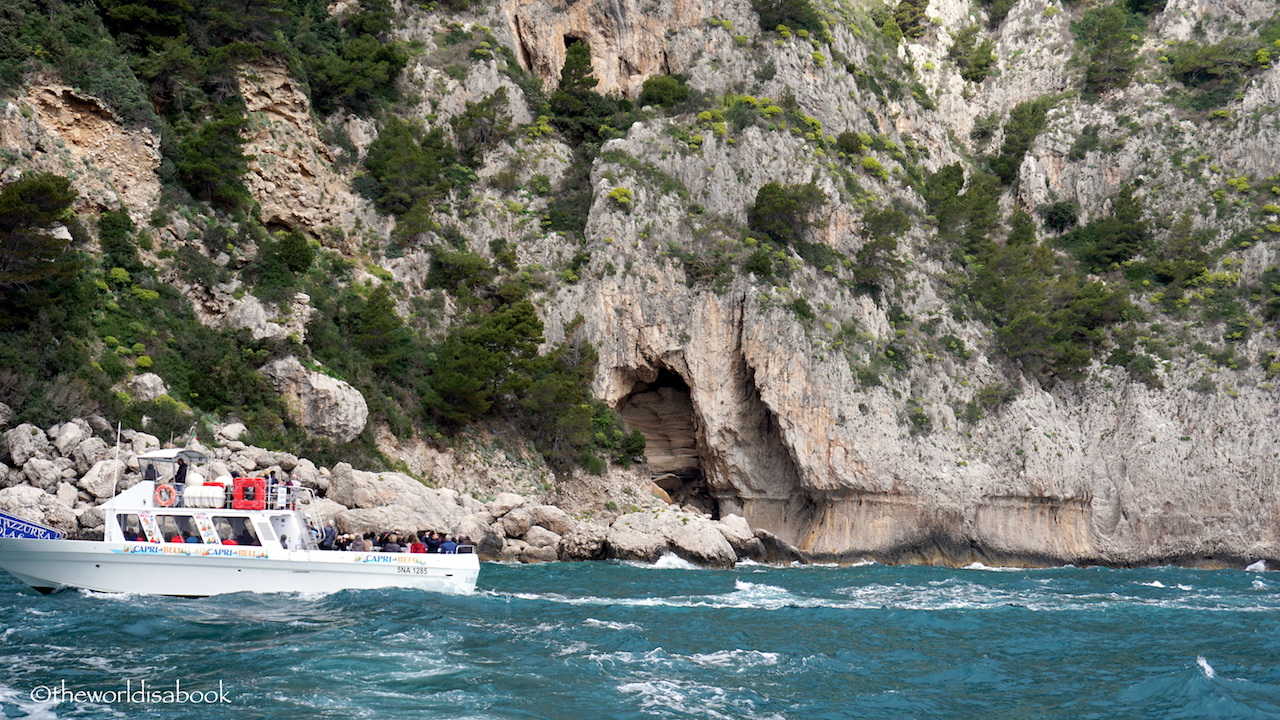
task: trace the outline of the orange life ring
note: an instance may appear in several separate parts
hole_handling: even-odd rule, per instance
[[[232,508],[238,510],[264,510],[266,506],[266,484],[263,478],[234,478],[233,483],[233,497]]]
[[[153,497],[155,504],[160,507],[171,507],[176,503],[178,496],[176,489],[172,484],[158,484],[154,489]]]

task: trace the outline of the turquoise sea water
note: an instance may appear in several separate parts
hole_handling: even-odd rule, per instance
[[[67,592],[45,597],[33,594],[0,573],[0,708],[4,717],[67,718],[611,718],[776,718],[812,720],[896,718],[1280,718],[1280,574],[1232,571],[1076,569],[1009,570],[879,566],[780,568],[747,564],[731,571],[698,570],[674,560],[652,567],[610,563],[561,563],[526,566],[485,564],[474,596],[448,596],[401,590],[344,592],[323,596],[245,594],[193,600]],[[200,703],[179,703],[175,689],[201,694]],[[50,696],[58,688],[81,696]]]

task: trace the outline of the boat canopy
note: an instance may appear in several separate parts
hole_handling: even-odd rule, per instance
[[[197,450],[186,448],[171,448],[149,451],[136,456],[139,463],[145,462],[162,463],[176,463],[180,459],[184,459],[189,464],[205,464],[210,460],[209,456]]]

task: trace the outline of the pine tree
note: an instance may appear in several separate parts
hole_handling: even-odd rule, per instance
[[[34,284],[44,280],[57,278],[71,271],[71,264],[65,256],[69,243],[67,237],[51,232],[51,228],[70,207],[75,197],[67,178],[49,173],[24,176],[0,191],[0,288],[5,294],[30,290]]]

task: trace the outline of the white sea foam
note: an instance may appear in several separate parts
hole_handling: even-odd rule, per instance
[[[981,570],[995,572],[1021,572],[1027,570],[1025,568],[994,566],[989,566],[979,562],[974,562],[969,565],[964,567],[963,569],[970,570]]]
[[[1250,564],[1246,568],[1247,571],[1258,572],[1264,572],[1268,569],[1265,560],[1259,560]]]
[[[0,704],[14,707],[25,714],[18,716],[32,720],[56,720],[59,716],[53,711],[60,701],[47,700],[42,702],[36,701],[31,698],[31,690],[22,691],[0,683]]]
[[[1262,590],[1269,589],[1267,583],[1259,579],[1254,579],[1252,583],[1253,589]]]
[[[637,696],[641,709],[650,714],[666,715],[673,712],[678,717],[707,718],[715,720],[740,720],[744,718],[763,720],[781,720],[779,715],[758,716],[753,701],[730,693],[721,688],[676,678],[661,677],[644,679],[618,685],[622,693]]]
[[[1207,660],[1202,656],[1198,656],[1196,662],[1208,679],[1214,679],[1216,676],[1216,672]]]
[[[582,623],[587,627],[597,627],[616,631],[627,630],[640,630],[642,626],[632,623],[625,623],[610,621],[605,621],[593,618],[589,618]]]
[[[703,654],[695,654],[689,657],[692,662],[705,667],[735,667],[741,671],[748,668],[777,665],[780,656],[776,653],[752,650],[735,649]]]
[[[138,593],[127,592],[117,593],[96,591],[84,589],[78,589],[76,592],[83,597],[90,599],[94,599],[112,601],[128,601],[132,602],[148,596]]]
[[[701,570],[702,568],[672,553],[668,552],[662,555],[652,566],[659,569]]]
[[[1166,588],[1167,586],[1161,582],[1157,580],[1149,582],[1143,583],[1138,583],[1136,584],[1157,588]]]

